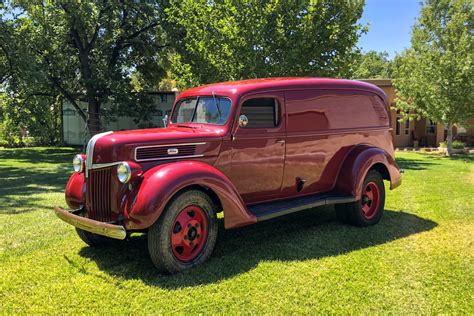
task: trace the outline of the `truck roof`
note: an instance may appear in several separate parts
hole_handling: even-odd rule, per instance
[[[361,90],[374,93],[380,96],[387,103],[387,98],[382,89],[372,84],[365,82],[352,80],[328,78],[306,77],[279,77],[277,78],[271,78],[253,79],[216,83],[197,87],[186,90],[180,93],[179,98],[197,95],[210,95],[214,93],[217,95],[221,94],[226,95],[241,95],[254,92],[274,90],[311,89],[309,88],[322,89],[333,89],[356,90]]]

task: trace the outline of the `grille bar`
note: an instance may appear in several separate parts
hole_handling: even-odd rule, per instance
[[[111,190],[112,168],[104,168],[102,169],[95,169],[89,170],[89,176],[87,179],[86,198],[88,206],[87,213],[88,218],[104,222],[108,222],[112,221],[111,200]]]

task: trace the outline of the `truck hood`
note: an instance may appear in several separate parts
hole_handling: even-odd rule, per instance
[[[93,148],[93,157],[92,161],[94,164],[105,163],[134,159],[134,151],[137,146],[147,146],[173,144],[179,144],[216,141],[220,141],[225,134],[226,130],[223,126],[203,125],[194,125],[189,127],[185,127],[173,126],[165,128],[155,128],[114,132],[100,136],[95,141]]]

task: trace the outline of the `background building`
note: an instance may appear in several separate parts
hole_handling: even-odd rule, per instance
[[[440,142],[444,141],[448,132],[443,125],[426,118],[422,118],[418,120],[414,120],[410,121],[406,120],[400,122],[401,115],[391,108],[391,117],[392,133],[395,147],[414,147],[416,141],[419,146],[434,147],[438,147]],[[391,107],[395,105],[395,90],[390,79],[369,79],[364,81],[379,86],[387,95]],[[468,137],[474,137],[474,118],[471,118],[468,122],[470,126],[469,128],[456,127],[453,128],[453,135],[455,136],[460,133],[464,134]]]
[[[63,106],[63,113],[62,117],[63,123],[62,129],[63,133],[63,142],[67,145],[84,145],[88,140],[88,134],[86,130],[86,125],[71,103],[64,101]],[[157,127],[163,127],[163,119],[165,115],[169,115],[172,106],[176,97],[176,92],[169,91],[165,92],[154,92],[149,94],[154,98],[155,107],[155,111],[150,120],[153,125]],[[116,121],[112,122],[105,122],[103,130],[108,130],[115,131],[136,129],[140,127],[129,117],[118,117]],[[84,112],[87,112],[87,103],[83,102],[78,102],[83,108]]]

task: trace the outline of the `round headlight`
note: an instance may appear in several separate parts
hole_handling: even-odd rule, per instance
[[[84,160],[82,155],[78,154],[73,159],[73,168],[75,172],[79,173],[83,172],[84,168]]]
[[[132,173],[131,169],[128,163],[126,162],[121,162],[117,167],[117,172],[118,180],[122,183],[127,183],[130,181]]]

